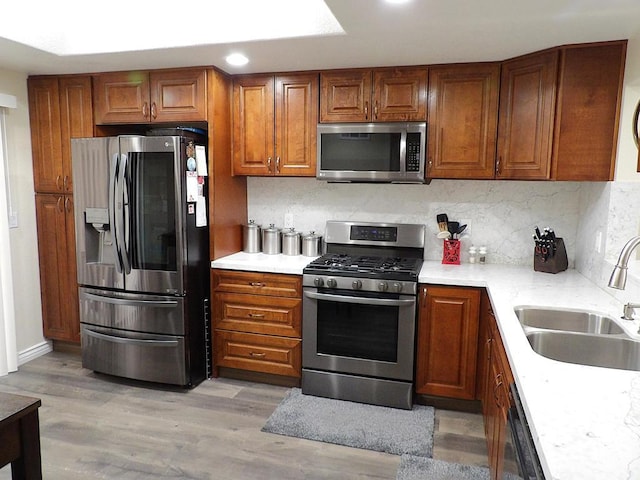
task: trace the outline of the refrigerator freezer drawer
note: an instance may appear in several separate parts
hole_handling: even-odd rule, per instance
[[[185,299],[181,297],[133,294],[86,288],[79,288],[80,320],[83,323],[118,329],[156,334],[185,335],[185,316],[184,305]]]
[[[176,336],[147,334],[86,325],[82,324],[81,329],[82,351],[82,363],[83,367],[99,372],[133,379],[184,386],[188,384],[189,378],[186,371],[185,349],[184,338]]]

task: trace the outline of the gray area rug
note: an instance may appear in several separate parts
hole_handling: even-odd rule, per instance
[[[397,474],[396,480],[489,480],[490,476],[489,469],[482,467],[452,463],[419,456],[407,455],[402,455],[400,465]]]
[[[267,421],[262,431],[266,432],[400,455],[407,454],[431,458],[433,447],[434,409],[428,406],[414,405],[413,410],[403,410],[311,396],[302,394],[300,389],[292,388]]]

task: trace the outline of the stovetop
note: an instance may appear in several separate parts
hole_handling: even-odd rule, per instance
[[[335,275],[365,278],[375,278],[393,280],[416,281],[423,263],[422,259],[415,258],[366,255],[355,255],[332,253],[328,253],[313,261],[304,269],[303,273],[319,275]]]

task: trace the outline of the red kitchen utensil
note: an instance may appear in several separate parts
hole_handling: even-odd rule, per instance
[[[460,241],[456,239],[448,239],[443,241],[443,253],[442,264],[460,265]]]

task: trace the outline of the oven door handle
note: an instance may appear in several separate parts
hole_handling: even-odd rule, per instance
[[[318,293],[310,291],[305,291],[304,295],[310,299],[324,300],[345,303],[370,305],[381,306],[409,306],[415,304],[415,298],[407,299],[380,299],[365,297],[358,297],[341,295]]]

